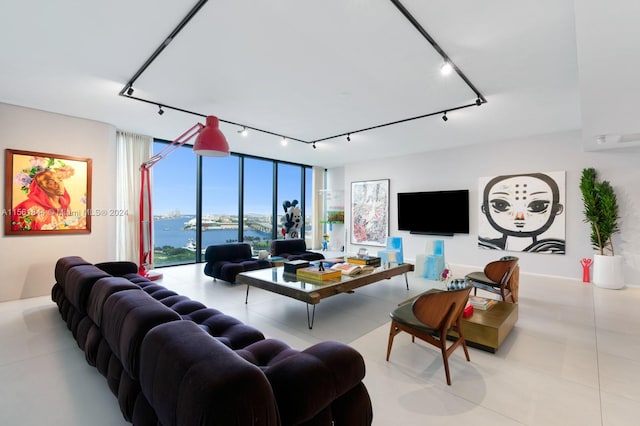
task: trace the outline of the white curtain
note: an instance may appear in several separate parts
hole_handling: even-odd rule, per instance
[[[153,150],[153,138],[148,136],[134,134],[129,132],[117,131],[116,139],[117,163],[116,167],[117,179],[117,210],[127,210],[127,215],[116,216],[116,260],[127,260],[139,264],[139,220],[140,216],[139,205],[141,180],[140,175],[140,165],[151,157]]]
[[[312,249],[319,249],[321,246],[323,230],[323,226],[321,222],[323,218],[323,202],[321,192],[324,188],[324,168],[318,167],[317,166],[312,168],[312,187],[314,204],[313,202],[313,219],[312,217],[313,224]]]

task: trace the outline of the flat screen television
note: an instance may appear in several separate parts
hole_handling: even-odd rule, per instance
[[[397,193],[398,217],[398,229],[416,234],[451,236],[456,233],[469,234],[469,190],[450,190],[448,191],[411,192]]]

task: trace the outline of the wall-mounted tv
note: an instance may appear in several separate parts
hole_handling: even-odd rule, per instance
[[[398,229],[416,234],[437,235],[451,236],[456,233],[469,234],[469,190],[450,190],[448,191],[411,192],[397,193],[398,215]]]

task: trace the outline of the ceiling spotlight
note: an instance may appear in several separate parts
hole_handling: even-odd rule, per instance
[[[440,69],[440,70],[443,75],[448,75],[453,71],[453,67],[451,63],[449,61],[445,61],[442,65]]]
[[[158,113],[159,115],[163,115],[164,114],[164,110],[163,110],[161,105],[157,106],[159,107]]]
[[[126,92],[128,96],[129,96],[133,95],[134,91],[133,87],[131,86],[129,86]]]
[[[248,133],[246,126],[242,126],[244,127],[240,130],[238,130],[238,132],[241,136],[246,137],[247,137]]]
[[[346,139],[347,139],[348,142],[352,141],[351,140],[350,134],[348,134]]]
[[[281,141],[281,145],[284,146],[286,146],[288,143],[288,141],[286,137],[282,137]]]
[[[477,106],[480,106],[482,103],[481,99],[479,98],[477,98],[475,102]]]
[[[314,141],[312,144],[313,149],[316,149],[316,145]]]
[[[442,117],[442,120],[446,122],[448,120],[447,113],[446,111],[445,111]]]

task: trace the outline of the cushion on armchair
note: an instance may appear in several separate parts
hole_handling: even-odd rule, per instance
[[[271,241],[270,251],[272,256],[277,256],[282,257],[290,261],[295,260],[303,260],[312,261],[325,259],[323,254],[307,250],[306,244],[304,239],[276,239]]]
[[[237,273],[271,267],[271,263],[266,260],[252,258],[252,251],[251,246],[247,243],[227,243],[208,246],[205,252],[205,262],[204,273],[209,276],[220,279],[234,284]]]

